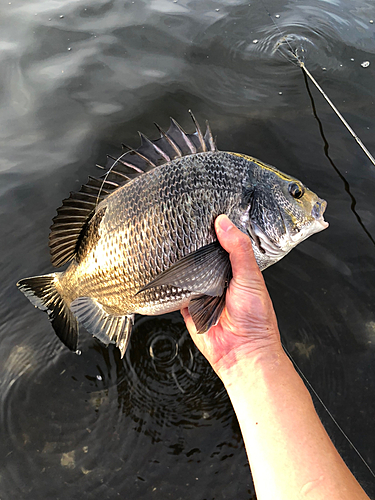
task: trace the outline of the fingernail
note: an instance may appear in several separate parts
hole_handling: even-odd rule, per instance
[[[219,221],[219,226],[221,229],[222,230],[226,232],[233,228],[233,225],[229,218],[225,216],[226,217],[221,217]]]

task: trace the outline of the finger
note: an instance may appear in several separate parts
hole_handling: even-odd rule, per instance
[[[255,277],[260,277],[262,276],[256,261],[254,255],[250,238],[237,228],[229,219],[226,215],[219,215],[215,222],[215,229],[220,244],[229,254],[231,262],[233,276],[236,281],[247,282],[253,282]]]

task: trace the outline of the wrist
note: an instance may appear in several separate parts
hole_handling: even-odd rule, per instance
[[[249,373],[255,376],[259,371],[263,372],[268,370],[273,371],[277,369],[282,362],[289,361],[279,341],[265,343],[260,341],[258,345],[253,341],[244,345],[240,348],[231,350],[217,362],[213,368],[228,390],[233,383],[237,387],[239,381],[249,377]]]

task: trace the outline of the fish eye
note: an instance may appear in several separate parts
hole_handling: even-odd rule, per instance
[[[305,190],[303,186],[303,185],[300,184],[295,182],[293,182],[289,184],[288,188],[289,192],[293,198],[297,199],[301,198],[304,194]]]

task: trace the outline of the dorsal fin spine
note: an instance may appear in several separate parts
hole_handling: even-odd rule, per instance
[[[154,168],[157,166],[151,161],[151,160],[141,153],[130,146],[127,145],[123,143],[122,146],[128,149],[130,153],[136,154],[138,156],[145,161]]]
[[[202,147],[203,152],[206,152],[207,150],[206,144],[204,140],[203,135],[198,122],[197,121],[192,111],[190,109],[189,112],[195,125],[197,134]]]
[[[107,185],[105,184],[113,186],[116,188],[119,187],[118,184],[107,180],[106,179],[103,183],[103,185]]]
[[[112,165],[110,169],[107,173],[110,173],[110,171],[114,171],[114,167],[116,163],[119,163],[139,173],[144,173],[144,170],[141,169],[130,163],[126,162],[121,159],[121,157],[117,158],[113,156],[108,154],[107,157],[113,160],[114,160],[114,164]]]
[[[210,126],[208,120],[206,120],[206,130],[204,138],[206,142],[207,139],[207,141],[209,146],[209,150],[211,151],[215,151],[217,150],[214,138],[213,137]]]
[[[134,170],[139,173],[144,173],[145,171],[134,165],[130,163],[126,162],[121,159],[116,160],[123,165],[132,168]]]
[[[57,214],[53,219],[50,236],[50,246],[52,263],[56,266],[63,265],[77,256],[81,258],[79,251],[81,242],[85,233],[89,228],[91,218],[98,204],[117,189],[133,179],[137,176],[147,172],[156,167],[181,157],[207,151],[217,151],[215,143],[208,122],[204,137],[198,123],[193,113],[189,111],[195,126],[195,133],[187,134],[175,120],[171,117],[171,125],[166,133],[155,123],[162,137],[152,141],[147,138],[144,134],[140,133],[141,145],[137,150],[129,146],[123,146],[128,150],[116,158],[109,154],[105,174],[100,178],[89,176],[88,182],[81,187],[80,191],[71,193],[69,198],[63,201],[62,206],[57,210]]]
[[[196,153],[196,149],[194,145],[191,141],[186,133],[178,123],[172,118],[171,119],[172,122],[180,132],[188,148],[190,149],[192,155]]]
[[[180,149],[167,133],[156,123],[155,124],[159,131],[165,139],[175,152],[176,153],[178,157],[182,157],[182,153]]]
[[[167,162],[171,160],[170,159],[168,155],[166,155],[166,153],[154,143],[143,134],[144,133],[139,132],[140,137],[149,145],[155,149]]]
[[[155,122],[154,123],[155,127],[156,127],[161,135],[161,137],[165,139],[168,143],[169,145],[170,143],[170,139],[162,128]],[[171,161],[172,159],[170,156],[165,153],[164,154],[164,155],[167,159],[168,157],[167,161]],[[173,146],[172,147],[173,149]]]

